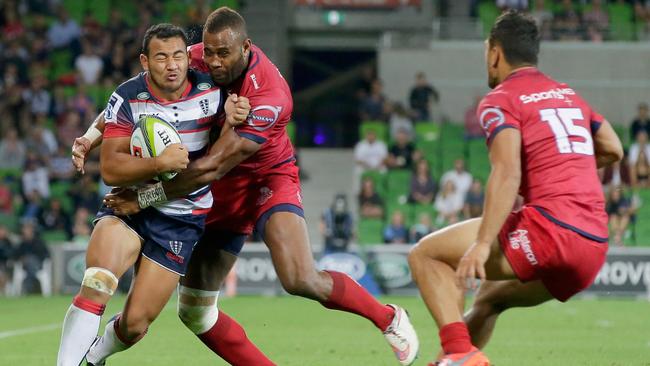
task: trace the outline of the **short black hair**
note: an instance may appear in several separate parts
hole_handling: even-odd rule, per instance
[[[152,26],[146,30],[144,37],[142,47],[142,53],[148,56],[150,42],[154,38],[162,39],[166,39],[178,37],[182,39],[186,46],[188,45],[188,38],[186,33],[181,27],[168,23],[161,23]]]
[[[243,17],[239,13],[232,9],[224,6],[217,9],[210,14],[207,19],[203,29],[209,33],[217,33],[225,29],[229,28],[239,33],[242,38],[248,38],[246,23]]]
[[[491,47],[497,44],[502,47],[506,61],[513,66],[528,64],[536,65],[538,61],[538,57],[540,41],[540,37],[538,29],[534,19],[530,16],[514,10],[508,10],[497,18],[489,36],[488,41]]]

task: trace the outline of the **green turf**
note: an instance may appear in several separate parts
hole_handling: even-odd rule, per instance
[[[630,300],[575,300],[565,304],[553,302],[534,309],[520,309],[507,312],[502,316],[491,344],[484,350],[496,366],[572,365],[604,365],[613,366],[650,365],[650,320],[647,302]],[[397,365],[379,333],[367,321],[339,312],[327,311],[318,304],[295,298],[241,297],[221,300],[221,307],[243,324],[251,338],[279,365],[313,366],[354,365]],[[70,301],[69,297],[0,299],[0,365],[22,366],[41,365],[54,365],[60,333],[59,328],[9,337],[3,336],[9,331],[60,323]],[[131,349],[115,356],[110,361],[110,366],[123,365],[189,366],[208,365],[226,365],[207,350],[176,319],[174,305],[170,303],[142,341]],[[386,298],[381,300],[399,303],[408,308],[421,340],[421,356],[415,365],[425,365],[438,350],[435,327],[421,301],[415,298]],[[106,319],[120,308],[124,298],[116,298],[108,308]]]

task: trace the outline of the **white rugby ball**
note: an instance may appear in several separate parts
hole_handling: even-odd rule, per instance
[[[165,149],[169,145],[182,142],[181,138],[176,129],[169,123],[155,116],[145,115],[140,118],[135,129],[132,134],[130,142],[130,151],[132,155],[144,158],[154,157],[160,155]],[[156,178],[159,180],[168,181],[176,176],[177,172],[166,172],[161,174]]]

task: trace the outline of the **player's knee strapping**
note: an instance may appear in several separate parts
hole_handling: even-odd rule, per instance
[[[82,282],[82,285],[100,292],[108,294],[110,296],[112,296],[117,288],[118,284],[118,278],[110,271],[106,269],[98,267],[91,267],[86,269]]]
[[[216,324],[218,316],[217,299],[218,301],[219,291],[207,291],[189,288],[181,285],[179,286],[178,303],[178,315],[182,322],[195,334],[201,334],[207,332]]]

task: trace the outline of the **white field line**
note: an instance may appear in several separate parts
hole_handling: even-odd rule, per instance
[[[7,331],[0,332],[0,340],[6,338],[28,334],[34,333],[38,333],[53,330],[61,327],[61,323],[51,323],[53,324],[41,325],[43,326],[30,327],[19,329]]]

